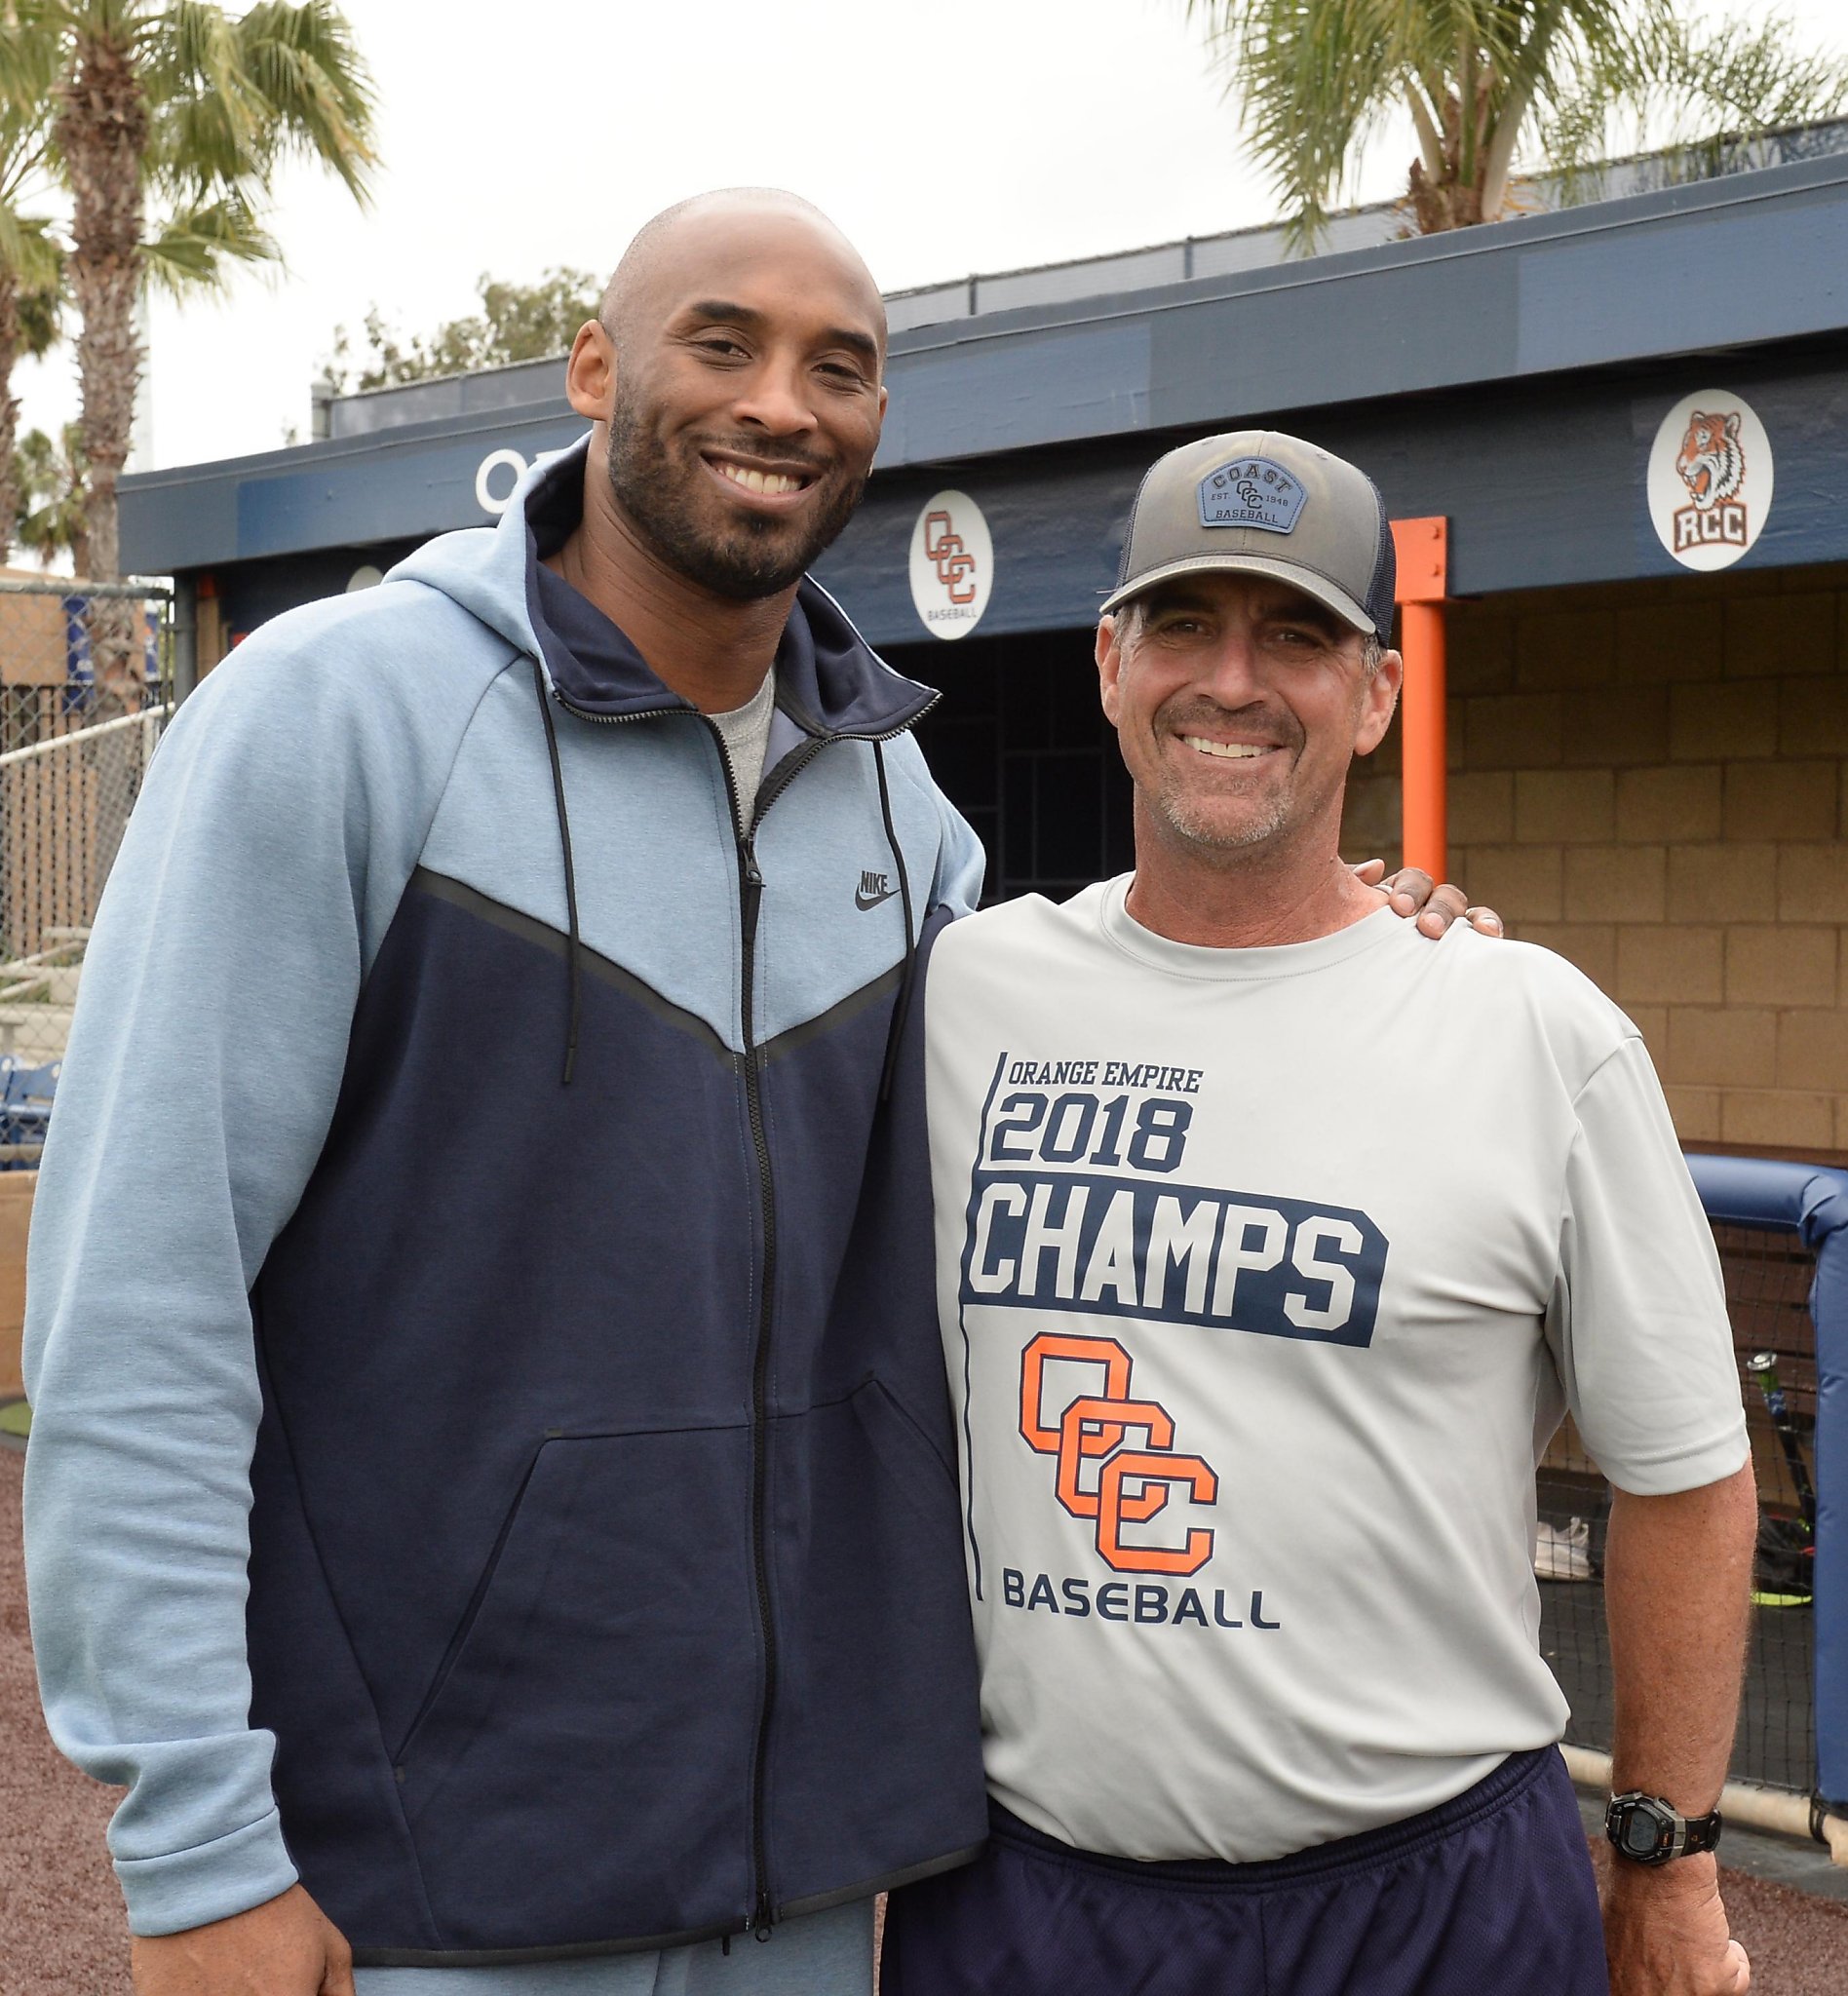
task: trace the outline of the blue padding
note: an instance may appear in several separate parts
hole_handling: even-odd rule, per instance
[[[1814,1478],[1818,1501],[1815,1588],[1815,1701],[1819,1790],[1833,1802],[1848,1802],[1848,1172],[1801,1163],[1691,1154],[1686,1161],[1711,1221],[1795,1232],[1817,1262],[1809,1302],[1816,1332],[1818,1383]]]

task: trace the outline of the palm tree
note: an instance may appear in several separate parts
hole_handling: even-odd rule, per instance
[[[42,354],[57,336],[56,307],[60,256],[45,216],[26,212],[35,193],[42,192],[50,123],[49,93],[53,78],[49,38],[25,32],[13,0],[0,4],[0,564],[8,556],[18,498],[13,474],[19,404],[11,390],[12,371],[19,357]]]
[[[281,164],[304,156],[328,168],[363,205],[373,164],[373,87],[348,23],[331,0],[260,0],[237,17],[210,0],[16,0],[22,21],[52,34],[58,54],[52,134],[56,163],[71,196],[69,284],[81,317],[78,350],[92,573],[104,582],[119,575],[117,482],[129,451],[135,391],[143,360],[135,325],[135,303],[147,280],[177,286],[220,281],[229,262],[274,260],[280,251],[260,226],[259,211]],[[138,705],[140,649],[132,615],[106,616],[98,603],[92,631],[99,701],[119,709]]]
[[[87,577],[90,571],[87,502],[81,425],[65,424],[58,441],[36,428],[19,440],[13,461],[17,513],[12,538],[49,567],[60,554],[70,554],[76,578]]]
[[[1183,0],[1188,18],[1204,22],[1228,92],[1246,117],[1248,147],[1284,198],[1298,245],[1311,244],[1366,143],[1392,110],[1408,109],[1418,141],[1406,191],[1416,227],[1423,234],[1495,219],[1505,211],[1517,147],[1527,137],[1568,177],[1608,153],[1612,126],[1624,116],[1662,144],[1706,139],[1711,172],[1714,132],[1745,138],[1835,113],[1848,94],[1848,74],[1835,58],[1794,53],[1794,28],[1783,16],[1698,28],[1677,18],[1675,0]]]

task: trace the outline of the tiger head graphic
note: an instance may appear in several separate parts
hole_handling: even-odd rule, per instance
[[[1696,410],[1692,414],[1675,465],[1698,511],[1705,512],[1737,494],[1743,482],[1747,466],[1740,439],[1741,417],[1736,411],[1728,414],[1706,413]]]

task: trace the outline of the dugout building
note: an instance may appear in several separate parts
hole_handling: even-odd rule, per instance
[[[1212,431],[1276,424],[1367,468],[1400,527],[1412,744],[1400,727],[1353,783],[1347,827],[1353,854],[1434,856],[1523,936],[1568,955],[1626,1008],[1644,1033],[1690,1145],[1848,1161],[1848,158],[1818,157],[1432,239],[1372,242],[1283,262],[1272,231],[1204,240],[895,296],[888,427],[866,506],[818,572],[891,664],[946,695],[920,732],[939,776],[989,847],[991,896],[1067,892],[1130,863],[1127,783],[1097,707],[1090,638],[1142,469],[1170,444]],[[145,474],[122,482],[124,565],[179,585],[182,685],[268,617],[311,597],[365,584],[432,532],[492,520],[524,466],[580,434],[551,361],[321,403],[314,442],[262,456]]]

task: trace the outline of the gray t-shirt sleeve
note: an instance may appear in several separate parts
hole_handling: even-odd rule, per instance
[[[1748,1458],[1746,1428],[1722,1282],[1713,1235],[1688,1173],[1654,1069],[1639,1039],[1631,1037],[1596,1069],[1575,1099],[1579,1127],[1566,1167],[1559,1230],[1559,1275],[1547,1320],[1547,1334],[1570,1411],[1595,1461],[1615,1485],[1634,1494],[1666,1494],[1699,1487],[1734,1474]]]

